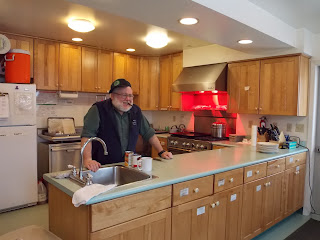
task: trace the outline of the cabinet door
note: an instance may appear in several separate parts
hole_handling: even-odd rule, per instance
[[[19,49],[26,50],[30,52],[30,76],[32,79],[34,75],[33,74],[33,52],[34,45],[33,44],[33,39],[28,37],[17,36],[8,34],[5,34],[8,38],[10,41],[11,45],[11,49]]]
[[[81,91],[81,47],[79,46],[67,44],[60,44],[60,53],[59,76],[59,88],[60,90],[71,91]]]
[[[285,173],[285,211],[284,213],[285,217],[288,216],[303,206],[304,193],[305,175],[305,164],[286,170]]]
[[[163,148],[163,150],[167,151],[167,138],[162,137],[158,137],[160,143]],[[158,157],[158,153],[154,147],[152,147],[152,151],[151,156],[153,158]]]
[[[264,188],[263,188],[265,181],[266,183],[266,178],[262,178],[264,179],[257,180],[243,185],[243,197],[242,216],[241,239],[251,239],[259,234],[263,231],[263,194]]]
[[[172,240],[180,240],[184,239],[193,240],[208,240],[208,236],[209,206],[211,206],[212,201],[212,197],[207,197],[197,200],[177,206],[172,208]]]
[[[114,53],[113,68],[113,81],[120,78],[126,78],[126,54],[118,53]]]
[[[37,89],[46,90],[58,90],[58,84],[59,62],[59,43],[51,41],[42,40],[36,39],[34,42],[34,81]]]
[[[228,92],[229,96],[228,105],[228,112],[233,113],[245,113],[254,114],[258,113],[259,99],[259,81],[260,61],[253,61],[249,62],[233,63],[228,65]]]
[[[172,73],[172,60],[171,55],[166,55],[168,56],[164,56],[160,57],[160,98],[159,102],[160,110],[170,110],[170,97],[171,93]]]
[[[81,90],[85,92],[97,92],[98,90],[98,50],[93,48],[82,47],[82,69],[81,67],[82,75],[82,86]]]
[[[159,98],[159,58],[157,57],[142,57],[140,60],[140,86],[139,105],[142,110],[158,110]]]
[[[181,93],[175,92],[172,91],[172,85],[175,81],[181,72],[183,68],[183,53],[180,53],[172,55],[172,81],[170,84],[170,93],[171,91],[170,106],[171,106],[170,110],[180,110],[181,106]]]
[[[212,197],[212,201],[209,207],[209,218],[208,239],[231,240],[235,240],[240,239],[241,223],[242,201],[242,185],[216,194]]]
[[[113,61],[113,54],[114,53],[103,50],[99,50],[98,53],[98,92],[105,93],[107,93],[110,89],[110,87],[113,81],[112,77]]]
[[[96,232],[90,233],[90,239],[93,240],[170,240],[171,230],[171,209],[167,209],[162,211],[152,214],[130,221],[108,228]]]
[[[298,97],[299,57],[289,57],[261,60],[260,86],[260,101],[259,114],[282,115],[297,115]]]
[[[284,176],[284,172],[282,172],[268,177],[264,184],[264,200],[263,216],[264,220],[263,226],[264,224],[264,230],[271,227],[272,226],[276,223],[282,220],[284,211],[284,196],[283,192]]]
[[[139,84],[140,86],[140,82],[139,75],[140,77],[139,70],[140,70],[139,63],[139,57],[130,55],[127,55],[126,74],[126,80],[127,80],[131,83],[133,92],[135,94],[139,94],[139,88],[140,90]]]

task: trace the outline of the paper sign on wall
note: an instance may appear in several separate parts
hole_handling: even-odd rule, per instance
[[[181,190],[180,191],[180,197],[185,196],[189,194],[189,188],[185,188]]]
[[[223,186],[225,183],[225,179],[222,179],[218,181],[218,187]]]
[[[202,206],[204,207],[197,208],[197,216],[205,213],[205,206]]]

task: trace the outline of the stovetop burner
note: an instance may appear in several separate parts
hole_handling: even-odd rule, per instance
[[[197,137],[193,138],[196,140],[209,141],[222,141],[229,140],[229,138],[227,137],[223,137],[219,138],[210,136],[205,136],[201,137]]]
[[[177,133],[171,133],[172,138],[173,137],[176,137],[190,139],[205,141],[222,141],[230,139],[227,137],[217,138],[218,137],[213,137],[210,135],[201,133],[193,132],[179,132]]]

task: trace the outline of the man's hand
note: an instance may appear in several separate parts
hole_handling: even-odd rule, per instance
[[[161,158],[168,159],[172,159],[173,157],[172,153],[167,151],[166,151],[161,154]]]
[[[88,159],[89,160],[84,160],[84,166],[90,170],[94,172],[96,172],[101,166],[102,165],[98,162],[94,160]]]

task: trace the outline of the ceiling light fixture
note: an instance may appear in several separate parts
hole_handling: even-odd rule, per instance
[[[127,48],[129,49],[126,49],[126,51],[131,52],[135,52],[135,49],[131,48]]]
[[[90,20],[82,19],[74,19],[69,22],[68,26],[75,31],[80,32],[89,32],[95,29],[95,27],[92,22],[88,21]]]
[[[194,18],[183,18],[179,20],[180,23],[184,25],[193,25],[197,23],[198,23],[198,19]]]
[[[84,40],[80,38],[72,38],[72,41],[80,42]]]
[[[146,39],[146,44],[151,47],[154,48],[160,48],[164,47],[168,44],[169,40],[167,34],[163,33],[155,32],[157,33],[152,33],[147,36]]]
[[[241,44],[250,44],[254,41],[247,39],[243,39],[245,40],[239,40],[238,43]]]

